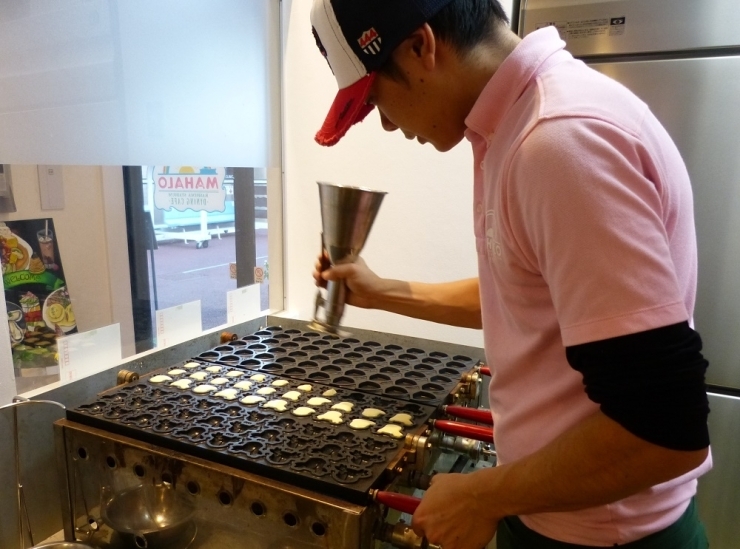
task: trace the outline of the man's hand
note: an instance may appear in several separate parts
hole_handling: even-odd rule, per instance
[[[412,526],[416,534],[425,537],[430,543],[438,545],[445,549],[481,549],[489,543],[495,534],[500,517],[491,517],[492,504],[484,498],[478,498],[480,481],[476,473],[469,474],[438,474],[434,476],[432,484],[425,494],[413,517]]]
[[[363,259],[358,257],[354,263],[332,266],[325,252],[316,262],[313,275],[316,285],[325,288],[328,281],[344,280],[347,288],[346,304],[363,308],[373,308],[378,306],[378,301],[386,290],[383,279],[377,276],[365,263]]]

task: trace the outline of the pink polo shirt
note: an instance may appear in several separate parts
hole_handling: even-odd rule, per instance
[[[544,28],[527,36],[492,77],[466,120],[475,158],[475,223],[486,356],[493,373],[489,392],[500,464],[517,460],[538,450],[599,408],[585,394],[581,375],[566,362],[565,347],[643,331],[691,319],[695,302],[697,261],[691,186],[685,166],[672,140],[646,106],[626,88],[571,58],[554,28]],[[669,526],[682,515],[696,489],[696,478],[711,467],[710,457],[701,467],[683,476],[609,505],[573,512],[534,514],[520,517],[527,526],[547,537],[575,544],[605,546],[632,541]]]

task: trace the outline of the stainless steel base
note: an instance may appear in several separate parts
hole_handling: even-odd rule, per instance
[[[123,538],[103,522],[100,504],[115,493],[144,484],[169,484],[179,493],[192,500],[197,509],[194,520],[197,530],[192,540],[183,538],[182,549],[211,549],[234,548],[264,549],[321,547],[326,548],[369,548],[373,546],[373,533],[379,529],[381,520],[377,506],[363,507],[301,489],[225,466],[175,452],[65,420],[55,423],[55,435],[61,451],[58,460],[60,477],[67,479],[64,497],[64,526],[66,539],[77,539],[105,549],[137,549],[129,539],[127,547]]]

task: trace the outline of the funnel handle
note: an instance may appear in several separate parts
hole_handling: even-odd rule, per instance
[[[327,282],[327,296],[324,302],[325,322],[332,327],[339,327],[344,311],[347,289],[345,281],[342,279],[334,281]]]

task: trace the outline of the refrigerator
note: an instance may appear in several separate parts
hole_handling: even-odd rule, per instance
[[[543,26],[555,25],[571,53],[595,69],[621,82],[646,102],[676,142],[690,173],[694,195],[699,264],[699,278],[694,323],[704,342],[704,353],[710,364],[707,373],[711,408],[709,424],[714,464],[713,470],[700,479],[697,503],[713,549],[736,549],[740,547],[740,10],[735,0],[514,0],[512,24],[522,37]]]

